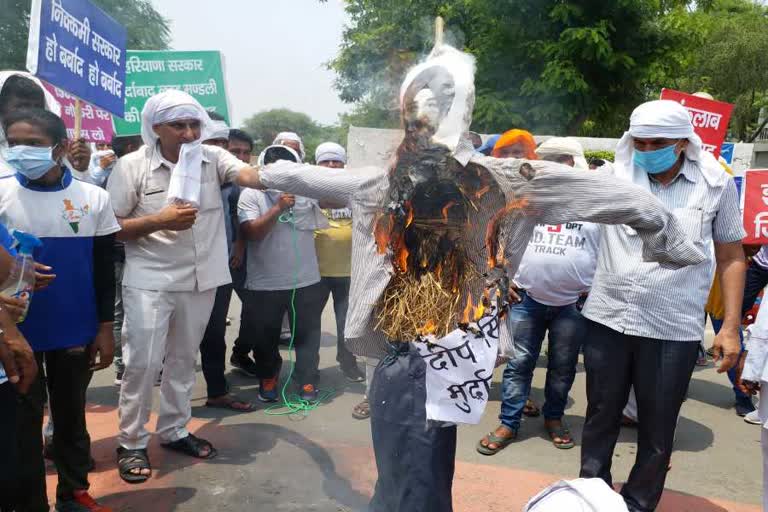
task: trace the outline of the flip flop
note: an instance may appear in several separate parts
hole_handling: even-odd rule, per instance
[[[551,427],[544,425],[554,446],[559,449],[570,449],[574,447],[575,443],[567,426],[563,421],[559,427]],[[561,442],[556,442],[554,438],[560,438]],[[569,441],[562,441],[567,438]]]
[[[540,416],[541,412],[539,408],[532,399],[528,399],[523,409],[523,414],[528,417],[536,417]]]
[[[370,407],[369,403],[367,399],[365,399],[354,407],[352,414],[353,418],[360,420],[364,420],[370,418]]]
[[[213,459],[218,453],[209,441],[197,437],[190,433],[185,437],[174,442],[160,444],[163,448],[201,459]],[[203,449],[208,448],[208,455],[202,455]]]
[[[138,484],[147,481],[151,475],[151,467],[146,449],[127,449],[120,446],[117,450],[117,462],[119,470],[119,476],[126,482],[130,484]],[[133,473],[131,472],[136,469],[141,470],[146,469],[150,470],[150,474],[146,475]]]
[[[483,438],[477,443],[476,450],[481,454],[488,456],[494,455],[506,448],[506,447],[517,439],[518,431],[512,431],[512,434],[508,437],[500,437],[495,435],[495,432],[491,432],[486,436],[488,440],[488,444],[496,444],[497,448],[491,448],[482,444]]]

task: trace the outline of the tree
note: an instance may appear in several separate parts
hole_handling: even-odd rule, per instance
[[[501,2],[490,0],[349,0],[346,9],[351,21],[344,33],[340,52],[330,65],[337,73],[336,86],[343,101],[362,103],[366,111],[379,110],[381,119],[391,123],[396,118],[397,90],[406,69],[426,54],[432,46],[431,24],[435,15],[443,15],[449,28],[448,39],[477,58],[476,90],[477,95],[473,126],[477,131],[498,132],[513,126],[520,126],[542,133],[578,133],[587,121],[607,135],[620,133],[632,108],[651,95],[648,86],[662,71],[672,73],[686,62],[674,51],[690,48],[699,33],[690,22],[696,9],[704,9],[709,3],[678,0],[618,0],[611,3],[600,0],[523,0],[515,2]]]
[[[131,49],[146,50],[164,50],[169,48],[170,38],[169,22],[156,11],[149,0],[92,0],[117,21],[126,27],[128,35],[127,47]],[[0,69],[25,69],[31,0],[3,0],[3,7],[0,12]]]
[[[342,137],[342,132],[338,126],[327,126],[319,124],[305,114],[282,108],[263,111],[256,114],[245,120],[243,129],[253,137],[255,141],[254,151],[258,153],[273,142],[278,133],[285,131],[296,132],[303,140],[307,160],[313,159],[316,147],[321,143],[328,141],[344,144],[347,136]]]

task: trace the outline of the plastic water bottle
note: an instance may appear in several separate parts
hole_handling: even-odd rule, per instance
[[[17,253],[13,267],[12,267],[8,278],[2,287],[2,294],[8,296],[19,299],[25,302],[24,310],[17,322],[20,323],[24,321],[27,315],[35,284],[35,263],[33,257],[33,253],[34,249],[41,246],[42,242],[35,236],[21,231],[16,230],[12,233],[18,244]]]

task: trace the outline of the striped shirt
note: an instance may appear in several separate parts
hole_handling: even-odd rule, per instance
[[[643,253],[646,258],[675,266],[696,264],[704,260],[704,255],[685,237],[682,225],[655,197],[638,186],[620,181],[605,173],[578,170],[550,162],[529,161],[537,173],[527,179],[519,171],[523,160],[502,160],[474,155],[469,164],[479,172],[489,174],[492,189],[474,202],[478,209],[469,208],[469,227],[463,234],[462,242],[480,276],[486,269],[488,256],[485,246],[485,229],[493,216],[509,202],[522,199],[527,201],[526,208],[514,210],[505,217],[499,239],[503,245],[505,269],[510,277],[514,275],[537,223],[554,224],[576,221],[630,224],[644,241]],[[389,254],[378,253],[373,235],[375,219],[384,208],[388,197],[389,182],[386,170],[381,167],[330,169],[282,161],[261,169],[260,178],[264,186],[328,202],[348,204],[352,211],[353,222],[350,303],[345,331],[348,347],[356,355],[381,358],[386,352],[386,337],[375,329],[376,317],[375,308],[393,273]],[[505,322],[500,323],[500,351],[506,355],[512,355],[513,343]],[[469,281],[461,294],[479,297],[483,290],[483,279],[478,277]]]
[[[602,237],[596,273],[591,292],[583,312],[587,318],[627,335],[674,341],[699,341],[704,335],[704,310],[714,273],[713,243],[738,243],[744,236],[737,189],[732,178],[723,172],[716,175],[702,172],[695,161],[686,160],[679,173],[672,182],[665,186],[650,178],[650,191],[669,209],[673,211],[687,235],[706,258],[703,262],[683,269],[673,270],[659,263],[642,261],[642,241],[633,230],[623,226],[602,226]]]

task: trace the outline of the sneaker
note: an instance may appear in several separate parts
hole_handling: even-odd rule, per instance
[[[118,387],[122,385],[122,381],[124,373],[124,370],[118,370],[116,373],[116,377],[114,381],[114,385]]]
[[[341,365],[340,368],[342,372],[348,381],[353,382],[363,382],[365,379],[365,375],[359,368],[356,363],[353,363],[349,365]]]
[[[58,500],[55,507],[55,512],[112,512],[111,508],[99,504],[84,490],[74,491],[72,499],[68,500]]]
[[[698,351],[698,356],[696,362],[696,366],[704,367],[709,365],[706,352],[703,350],[701,346],[699,346]]]
[[[760,419],[759,415],[758,410],[754,410],[743,417],[744,421],[749,424],[756,425],[762,425],[763,422]]]
[[[162,377],[163,373],[162,369],[161,369],[154,383],[154,386],[157,387],[161,386],[162,382]]]
[[[311,402],[315,402],[318,397],[318,393],[317,389],[314,385],[310,384],[305,384],[302,388],[300,395],[301,400]]]
[[[247,376],[252,377],[258,377],[258,374],[255,362],[247,355],[233,353],[230,359],[231,365],[236,369]]]
[[[269,403],[278,401],[278,391],[277,387],[278,383],[278,377],[272,377],[274,378],[262,379],[260,381],[260,386],[258,394],[258,397],[260,401]]]
[[[752,412],[756,410],[756,408],[753,403],[751,397],[741,397],[736,399],[735,406],[736,414],[741,417],[743,417]]]

